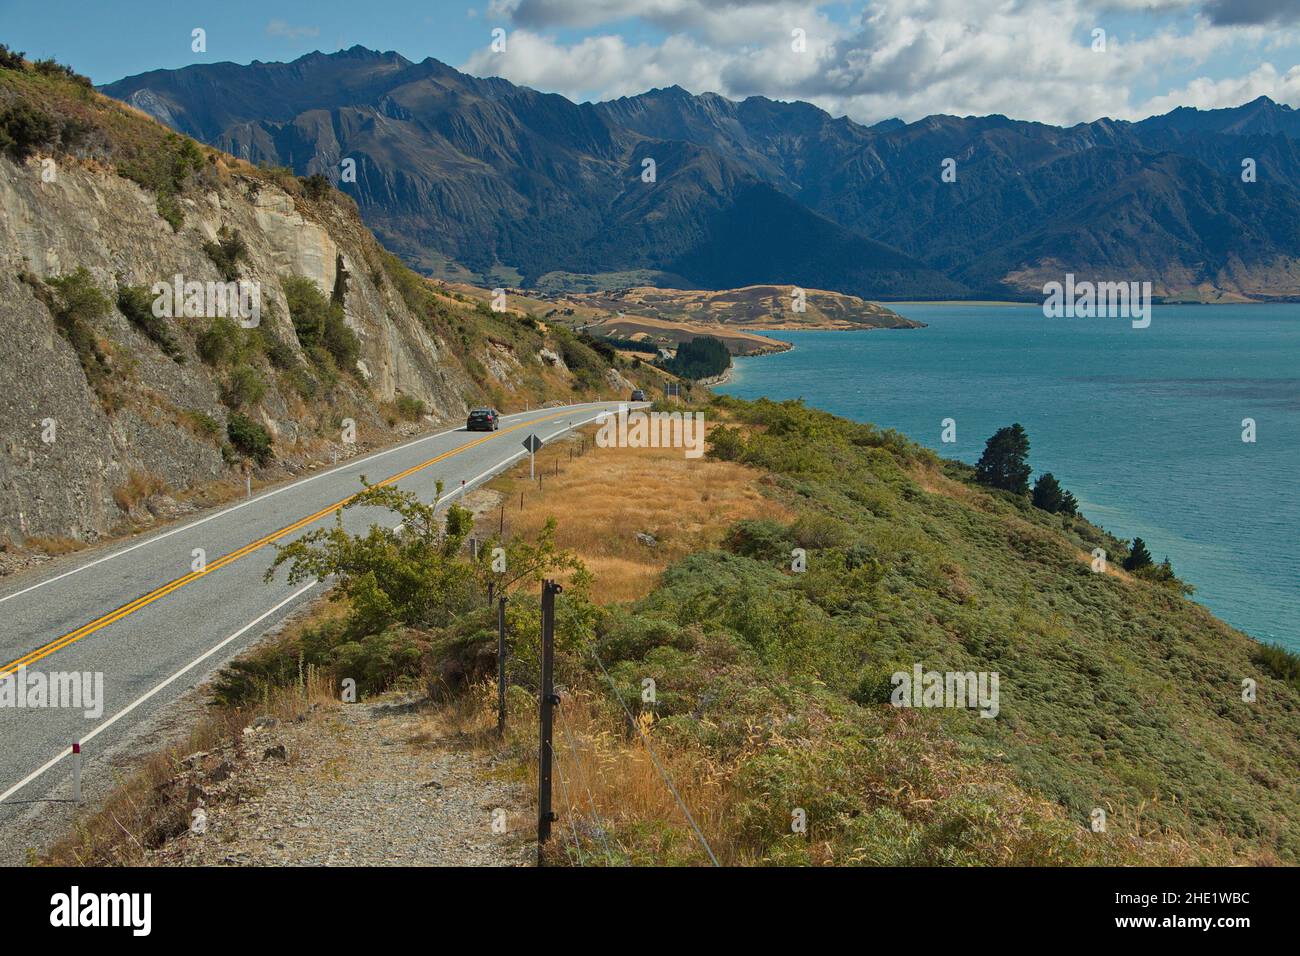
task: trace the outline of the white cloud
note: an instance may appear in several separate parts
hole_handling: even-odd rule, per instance
[[[591,36],[571,45],[561,45],[522,28],[509,32],[505,52],[497,53],[485,48],[473,56],[463,69],[474,75],[500,75],[522,85],[560,93],[572,99],[611,98],[639,93],[654,87],[678,84],[698,92],[718,86],[718,73],[709,62],[708,51],[684,36],[671,36],[660,45],[629,44],[619,35]]]
[[[1265,95],[1277,101],[1292,104],[1300,103],[1300,66],[1294,66],[1281,73],[1270,63],[1265,63],[1246,75],[1215,80],[1207,77],[1198,78],[1178,89],[1149,100],[1137,111],[1142,116],[1165,113],[1179,106],[1190,106],[1203,109],[1210,109],[1236,106]]]
[[[1179,96],[1217,100],[1255,89],[1281,99],[1297,100],[1293,72],[1261,67],[1242,77],[1183,81],[1208,63],[1251,45],[1292,49],[1298,36],[1281,27],[1222,25],[1197,10],[1205,0],[874,0],[850,23],[830,17],[837,9],[812,0],[494,0],[494,14],[513,23],[506,53],[477,52],[463,67],[471,73],[500,75],[513,81],[577,98],[610,98],[677,83],[694,92],[714,91],[736,98],[759,94],[778,99],[803,99],[866,123],[895,116],[913,120],[932,113],[999,114],[1066,125],[1105,116],[1136,119],[1163,104],[1179,105]],[[632,18],[666,33],[663,39],[631,41],[616,33],[589,32],[607,23],[622,29]],[[807,52],[792,52],[789,32],[796,26],[807,31]],[[588,30],[581,39],[565,43],[548,33],[553,28]],[[1092,51],[1092,30],[1107,29],[1106,52]],[[1171,87],[1164,97],[1149,94],[1164,84]],[[1161,77],[1179,75],[1178,83],[1162,82]]]

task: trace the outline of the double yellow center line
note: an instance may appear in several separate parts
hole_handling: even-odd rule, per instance
[[[206,565],[203,571],[193,571],[162,586],[30,652],[0,669],[0,679],[8,676],[22,667],[28,666],[128,616],[190,583],[234,562],[247,555],[296,531],[345,506],[362,493],[358,492],[246,545]],[[522,422],[466,443],[378,482],[378,486],[393,484],[434,464],[454,456],[499,436],[540,422],[552,420],[563,415],[550,415]],[[570,409],[562,414],[573,414]]]

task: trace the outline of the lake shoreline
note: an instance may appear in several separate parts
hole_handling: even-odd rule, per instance
[[[1136,331],[1114,322],[1048,322],[1024,308],[954,306],[900,306],[930,326],[930,334],[914,342],[906,336],[825,337],[808,330],[785,333],[795,346],[782,363],[742,364],[737,358],[730,378],[715,391],[743,398],[796,399],[846,418],[895,429],[944,457],[973,464],[996,429],[1020,421],[1029,433],[1034,473],[1050,471],[1080,500],[1085,515],[1121,538],[1142,537],[1158,560],[1168,555],[1178,575],[1198,587],[1196,601],[1256,639],[1300,648],[1300,599],[1282,571],[1291,561],[1281,543],[1300,526],[1300,505],[1275,495],[1300,465],[1300,405],[1295,404],[1294,369],[1300,361],[1300,306],[1255,310],[1223,305],[1178,313],[1159,305],[1150,328]],[[1245,417],[1258,422],[1260,439],[1253,443],[1242,439]],[[941,421],[956,421],[956,440],[943,442]],[[1224,507],[1213,489],[1234,489],[1232,507]]]

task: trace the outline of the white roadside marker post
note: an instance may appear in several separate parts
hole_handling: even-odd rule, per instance
[[[73,762],[73,798],[75,803],[80,804],[83,802],[82,797],[82,761],[81,746],[79,742],[74,742],[72,746]]]

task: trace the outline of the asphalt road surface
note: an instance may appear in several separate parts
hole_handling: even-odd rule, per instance
[[[103,713],[92,718],[75,709],[0,706],[0,829],[16,823],[18,815],[39,812],[39,805],[69,800],[72,790],[71,744],[82,743],[83,776],[95,774],[97,756],[130,742],[130,731],[246,648],[299,604],[322,593],[320,583],[288,586],[284,567],[270,584],[262,580],[275,555],[275,547],[334,520],[337,506],[360,490],[362,474],[372,483],[386,480],[431,501],[438,478],[444,482],[444,503],[454,500],[464,479],[467,491],[527,454],[521,443],[530,433],[547,440],[589,421],[616,402],[543,409],[505,416],[498,432],[442,431],[336,466],[138,540],[123,544],[19,578],[0,589],[0,678],[17,673],[86,672],[103,674]],[[396,516],[382,509],[366,508],[344,512],[344,526],[357,533],[378,521],[396,524]],[[194,548],[205,551],[206,571],[193,573]]]

